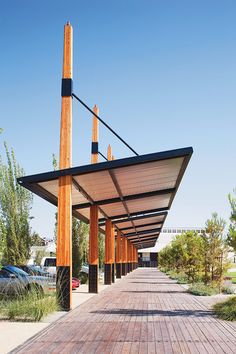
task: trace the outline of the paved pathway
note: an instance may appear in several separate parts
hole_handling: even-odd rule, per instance
[[[183,287],[179,285],[160,272],[153,268],[138,269],[66,315],[19,348],[13,353],[58,353],[62,354],[79,353],[96,353],[100,354],[107,353],[164,353],[168,354],[177,353],[236,353],[236,325],[228,322],[217,320],[212,314],[208,307],[204,305],[204,299],[187,294]]]

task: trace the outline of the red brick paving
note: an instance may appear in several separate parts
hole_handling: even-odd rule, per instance
[[[16,349],[11,353],[53,353],[58,354],[83,353],[88,354],[96,353],[100,354],[111,353],[154,353],[164,353],[168,354],[179,353],[203,354],[208,353],[236,353],[236,324],[216,319],[211,313],[209,305],[202,299],[186,293],[183,287],[177,284],[162,273],[153,268],[143,268],[136,270],[66,315],[41,332],[35,337]]]

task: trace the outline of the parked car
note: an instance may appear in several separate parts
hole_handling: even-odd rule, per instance
[[[72,280],[72,285],[74,282],[74,285],[77,289],[80,285],[80,280],[77,278],[73,277]],[[72,286],[73,288],[73,285]]]
[[[89,273],[89,265],[85,263],[82,265],[81,272],[82,273],[90,274]]]
[[[35,276],[40,276],[49,277],[51,276],[49,272],[47,272],[39,267],[32,265],[19,265],[15,266],[21,269],[30,275]]]
[[[72,290],[78,289],[77,288],[77,282],[75,280],[74,281],[72,277]]]
[[[51,274],[51,275],[55,277],[56,275],[56,257],[43,257],[41,262],[41,266],[43,270]]]
[[[41,263],[41,268],[45,271],[49,273],[54,276],[56,276],[56,257],[43,257]],[[85,263],[84,263],[81,268],[80,274],[81,273],[89,274],[89,265]]]
[[[0,270],[0,295],[19,295],[29,291],[33,289],[37,291],[39,294],[48,292],[51,290],[55,290],[55,283],[51,282],[47,277],[37,276],[31,276],[21,269],[11,265],[6,265],[8,266],[3,266]]]

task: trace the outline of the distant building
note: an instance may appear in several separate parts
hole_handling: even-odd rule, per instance
[[[35,260],[37,255],[39,252],[44,256],[55,256],[56,252],[56,246],[55,242],[50,240],[49,242],[48,240],[44,246],[32,246],[30,252],[30,258],[28,262],[28,264],[35,264]]]
[[[192,228],[190,227],[185,228],[181,227],[176,227],[174,228],[163,228],[160,234],[154,247],[141,249],[138,250],[138,254],[139,266],[144,267],[157,267],[158,263],[158,252],[159,252],[166,246],[178,235],[188,231],[195,231],[198,233],[202,233],[204,229],[199,227]]]

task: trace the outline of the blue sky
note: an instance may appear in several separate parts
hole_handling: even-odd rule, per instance
[[[5,130],[0,137],[0,152],[3,153],[3,140],[13,147],[18,160],[28,174],[52,170],[52,152],[58,155],[59,145],[60,109],[61,102],[60,91],[62,66],[63,26],[69,19],[74,29],[74,91],[92,107],[95,103],[99,106],[101,116],[141,154],[189,146],[193,146],[194,154],[166,222],[166,226],[202,226],[214,210],[227,220],[230,212],[227,195],[236,185],[236,144],[235,133],[236,99],[236,25],[235,21],[236,5],[235,1],[200,0],[196,1],[167,0],[71,1],[50,0],[32,1],[28,0],[14,1],[1,1],[0,34],[1,45],[0,68],[1,77],[0,94],[0,126]],[[73,165],[88,164],[90,160],[91,121],[88,113],[74,101],[73,110]],[[53,234],[55,208],[35,196],[32,214],[35,218],[31,226],[42,235],[50,238]],[[101,149],[105,154],[107,145],[111,142],[115,158],[129,156],[130,152],[102,127],[100,131]]]

